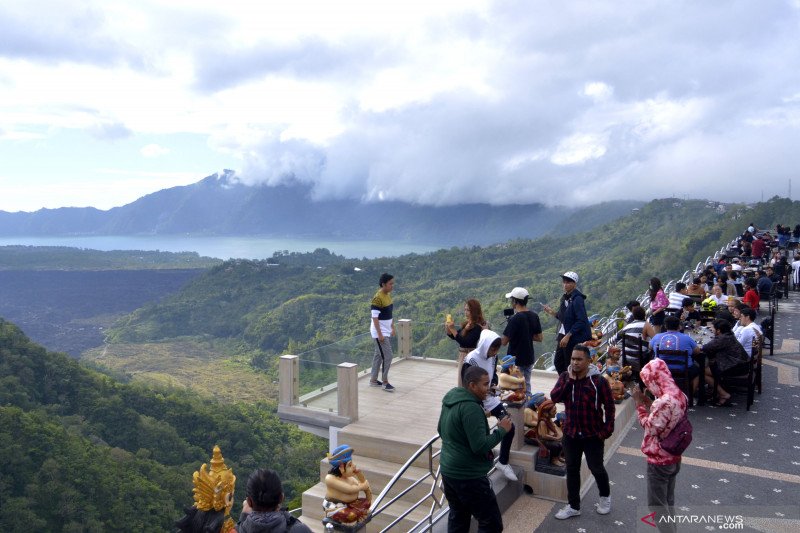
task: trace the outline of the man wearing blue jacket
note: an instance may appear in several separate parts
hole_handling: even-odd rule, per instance
[[[557,347],[554,359],[554,364],[558,374],[565,372],[569,364],[573,348],[578,344],[591,339],[591,330],[585,306],[586,296],[576,288],[579,280],[578,274],[572,270],[562,274],[564,293],[561,298],[559,308],[557,312],[548,306],[544,305],[544,311],[558,319],[560,323],[557,339]]]

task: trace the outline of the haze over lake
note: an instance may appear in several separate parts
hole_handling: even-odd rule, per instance
[[[91,249],[104,251],[115,250],[156,250],[174,252],[192,251],[204,256],[226,259],[236,258],[253,259],[265,259],[271,257],[275,251],[287,250],[291,252],[310,252],[318,248],[326,248],[333,253],[350,258],[397,256],[409,253],[424,253],[437,250],[446,246],[427,243],[421,243],[406,241],[379,241],[375,240],[363,241],[343,241],[303,239],[274,238],[251,236],[234,237],[226,236],[198,236],[158,235],[156,236],[108,236],[0,237],[0,245],[60,246]]]

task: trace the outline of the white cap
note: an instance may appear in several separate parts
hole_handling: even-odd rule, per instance
[[[527,290],[521,287],[515,287],[513,290],[505,295],[506,298],[511,298],[511,297],[515,298],[519,300],[523,300],[530,296]]]
[[[748,231],[751,233],[754,233],[755,231],[755,229],[752,225],[748,227]]]
[[[579,280],[579,277],[577,273],[573,271],[568,271],[563,274],[562,273],[562,278],[566,278],[571,280],[578,284]]]

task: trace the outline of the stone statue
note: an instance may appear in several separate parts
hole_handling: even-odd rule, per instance
[[[538,392],[533,394],[526,404],[523,412],[525,429],[524,438],[525,443],[536,446],[540,446],[541,444],[538,439],[537,433],[538,431],[538,406],[547,399],[544,393]]]
[[[555,405],[551,400],[546,400],[538,407],[538,437],[543,446],[547,449],[550,459],[550,464],[557,467],[564,467],[564,463],[562,458],[563,452],[563,431],[552,421],[558,411]]]
[[[612,396],[615,402],[616,403],[620,403],[626,398],[628,394],[625,389],[624,385],[620,378],[620,372],[613,372],[610,376],[606,375],[606,378],[609,382],[611,388]]]
[[[327,457],[331,465],[331,469],[325,478],[326,494],[323,504],[326,517],[324,523],[347,528],[353,528],[368,518],[372,496],[369,482],[365,478],[363,474],[352,461],[353,449],[347,445],[341,445],[335,449]],[[365,497],[359,497],[363,491]]]
[[[501,389],[500,400],[504,402],[513,403],[519,403],[525,401],[525,382],[523,374],[519,368],[515,365],[516,358],[511,355],[506,355],[501,361],[501,372],[498,377],[499,385]]]
[[[231,469],[226,466],[219,446],[214,446],[209,470],[208,464],[202,464],[199,470],[193,473],[193,489],[194,505],[185,511],[186,515],[176,523],[177,530],[183,533],[203,533],[210,531],[225,533],[235,533],[235,526],[230,514],[234,499],[234,491],[236,478]]]
[[[524,411],[524,426],[532,428],[537,428],[538,424],[538,406],[547,399],[545,394],[541,392],[538,392],[533,394],[526,404]]]
[[[615,373],[618,373],[620,379],[626,380],[632,378],[632,370],[630,365],[622,367],[620,361],[620,352],[609,350],[606,356],[606,360],[604,374],[607,378]]]

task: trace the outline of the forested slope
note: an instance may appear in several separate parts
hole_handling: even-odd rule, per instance
[[[606,313],[646,290],[649,278],[655,275],[665,280],[681,275],[744,229],[751,220],[761,227],[800,222],[800,203],[776,198],[751,208],[729,205],[723,214],[703,201],[656,200],[620,220],[575,235],[516,241],[485,247],[453,248],[428,254],[369,260],[349,260],[321,251],[306,255],[291,254],[291,261],[271,260],[282,264],[273,267],[262,261],[230,261],[211,269],[177,294],[156,305],[142,308],[119,323],[110,336],[111,341],[140,342],[189,335],[208,335],[240,339],[248,348],[270,353],[294,353],[367,331],[368,301],[376,289],[380,272],[392,272],[397,280],[394,296],[396,317],[415,320],[415,341],[424,342],[429,354],[454,352],[439,326],[446,312],[457,314],[466,298],[479,298],[496,329],[502,327],[501,309],[507,304],[503,295],[515,285],[529,287],[534,301],[555,304],[560,292],[559,275],[566,270],[578,270],[590,313]],[[453,229],[469,232],[466,213],[463,227]]]
[[[0,319],[0,506],[0,529],[7,531],[89,532],[114,531],[172,531],[172,523],[192,501],[191,473],[209,459],[214,444],[220,445],[227,463],[237,475],[237,500],[241,502],[248,473],[258,467],[272,467],[282,475],[288,498],[297,497],[303,489],[318,480],[318,462],[326,450],[325,442],[277,421],[272,403],[253,405],[218,403],[181,390],[155,390],[140,386],[122,384],[86,368],[62,354],[49,352],[32,342],[14,325]]]

